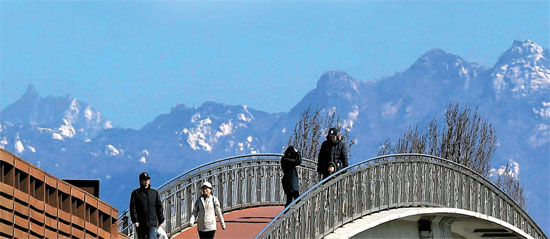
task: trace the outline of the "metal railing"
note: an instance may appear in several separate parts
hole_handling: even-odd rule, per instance
[[[166,219],[164,228],[169,236],[173,235],[189,226],[189,221],[193,204],[200,193],[200,187],[204,181],[210,181],[213,185],[212,193],[219,199],[223,212],[257,206],[284,205],[285,201],[284,194],[281,183],[282,175],[280,168],[280,162],[281,154],[253,154],[226,158],[201,165],[182,174],[169,181],[158,188],[163,206]],[[317,165],[315,161],[304,159],[301,166],[297,167],[300,189],[308,189],[318,181],[316,169]],[[130,237],[135,233],[130,219],[129,211],[125,211],[118,219],[119,232]]]
[[[420,206],[454,208],[462,209],[476,212],[499,219],[510,224],[536,239],[547,238],[542,231],[520,206],[488,180],[482,176],[468,168],[450,161],[429,155],[413,154],[399,154],[378,157],[355,164],[341,170],[313,186],[280,213],[258,234],[255,238],[322,238],[341,226],[363,216],[386,209]]]

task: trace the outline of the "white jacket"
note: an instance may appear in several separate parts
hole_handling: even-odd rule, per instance
[[[219,201],[216,196],[210,195],[205,198],[201,195],[195,202],[190,220],[190,224],[193,225],[196,219],[198,226],[198,231],[211,231],[216,230],[216,215],[219,217],[222,228],[225,229],[226,227],[222,212]]]

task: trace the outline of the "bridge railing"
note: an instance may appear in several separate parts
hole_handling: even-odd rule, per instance
[[[189,220],[192,212],[193,204],[200,194],[200,187],[204,181],[212,182],[213,188],[212,192],[220,201],[221,207],[224,212],[257,206],[284,205],[285,201],[284,194],[281,183],[282,175],[280,168],[280,162],[281,154],[253,154],[226,158],[201,165],[182,174],[169,181],[158,188],[163,206],[166,220],[164,228],[169,236],[174,234],[189,226]],[[297,167],[300,188],[305,189],[309,188],[317,182],[316,162],[308,159],[304,159],[301,166]],[[134,230],[130,220],[129,212],[125,211],[119,218],[119,232],[128,236],[133,236]]]
[[[422,206],[457,208],[476,212],[499,219],[510,224],[536,239],[546,238],[543,232],[519,205],[492,183],[482,176],[466,167],[444,159],[428,155],[412,154],[398,154],[378,157],[349,166],[314,185],[278,215],[258,234],[255,238],[322,238],[344,224],[368,214],[387,209],[396,208]]]

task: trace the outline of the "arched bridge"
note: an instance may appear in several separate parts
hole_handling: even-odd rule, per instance
[[[281,184],[282,174],[280,163],[281,154],[255,154],[227,158],[211,162],[192,169],[176,177],[158,188],[162,200],[166,218],[165,229],[169,236],[175,235],[179,232],[189,227],[189,221],[194,200],[200,195],[200,187],[205,180],[213,184],[213,193],[219,200],[224,212],[234,211],[252,207],[265,206],[283,206],[286,201]],[[318,181],[315,161],[304,159],[302,165],[298,167],[299,181],[300,188],[306,189],[311,187]],[[134,233],[128,210],[119,217],[119,231],[124,234],[132,236]]]
[[[307,159],[298,170],[301,189],[307,189],[300,197],[276,216],[257,234],[255,238],[359,238],[370,237],[447,238],[548,238],[522,208],[487,179],[466,167],[438,157],[416,154],[400,154],[377,157],[350,166],[317,183],[316,162]],[[228,158],[203,165],[179,176],[159,188],[164,205],[167,219],[166,226],[169,235],[173,235],[189,227],[188,221],[193,200],[198,196],[200,184],[205,180],[214,182],[214,194],[219,198],[225,213],[250,207],[284,205],[284,196],[280,182],[282,175],[279,164],[280,154],[260,154]],[[119,220],[120,231],[128,235],[133,233],[125,212]]]

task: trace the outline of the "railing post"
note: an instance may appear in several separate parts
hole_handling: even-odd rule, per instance
[[[460,195],[457,194],[457,175],[455,170],[450,169],[449,171],[451,180],[451,187],[449,201],[450,202],[449,207],[453,208],[457,208],[457,200],[456,200]]]
[[[357,197],[362,199],[364,200],[360,200],[360,204],[361,210],[357,212],[357,216],[359,217],[364,215],[364,213],[366,213],[369,208],[368,201],[368,192],[370,187],[368,175],[368,171],[366,170],[361,170],[361,188],[358,192],[361,196]]]
[[[178,192],[175,193],[175,198],[174,202],[176,209],[175,215],[174,215],[176,218],[176,226],[177,228],[181,228],[182,227],[181,212],[181,202],[180,204],[181,198],[181,194],[178,189]]]
[[[435,193],[436,188],[435,172],[435,166],[433,163],[429,163],[429,173],[428,177],[429,183],[428,191],[429,197],[428,195],[429,201],[430,203],[435,204],[436,202],[436,198]]]
[[[417,166],[417,180],[418,184],[417,199],[419,203],[423,203],[425,202],[424,198],[425,184],[425,173],[424,164],[421,160],[420,162],[417,158],[416,162]]]
[[[382,193],[381,198],[382,198],[381,202],[381,206],[385,207],[383,208],[388,208],[389,202],[389,176],[388,174],[389,170],[389,166],[388,164],[384,164],[382,165],[381,166],[381,195]]]
[[[381,168],[380,167],[376,167],[378,168],[375,168],[376,184],[375,183],[376,188],[375,189],[374,196],[376,201],[375,206],[378,210],[380,210],[382,205],[381,200],[382,202],[381,195],[381,190],[383,182],[382,176],[380,170],[381,172]]]
[[[414,191],[415,187],[414,182],[414,166],[412,162],[408,162],[406,163],[407,167],[406,171],[407,179],[407,199],[406,199],[409,205],[413,204],[414,200]]]
[[[401,161],[397,161],[396,159],[396,171],[395,176],[397,184],[397,190],[396,188],[397,193],[396,198],[397,202],[397,206],[399,207],[403,206],[404,198],[404,181],[403,164]]]

